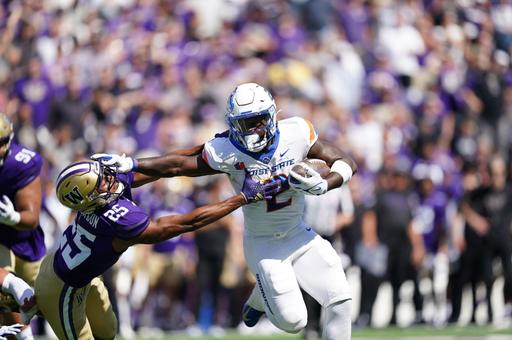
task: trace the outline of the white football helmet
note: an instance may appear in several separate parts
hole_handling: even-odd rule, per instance
[[[13,124],[9,120],[5,114],[0,113],[0,166],[3,166],[5,158],[7,155],[14,135],[13,130]]]
[[[253,152],[261,152],[273,139],[277,130],[276,108],[275,103],[270,93],[263,87],[255,83],[247,83],[237,86],[230,95],[227,104],[226,119],[230,129],[230,134],[235,141],[248,151]]]

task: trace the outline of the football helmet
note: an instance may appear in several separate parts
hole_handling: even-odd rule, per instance
[[[9,120],[5,114],[0,113],[0,166],[2,166],[7,155],[14,135],[13,128],[13,124]]]
[[[117,179],[117,174],[115,168],[106,166],[97,161],[87,160],[72,163],[61,172],[58,177],[56,191],[59,201],[68,208],[88,214],[101,207],[117,199],[122,193],[124,189],[124,185]]]
[[[273,98],[269,92],[263,87],[255,83],[245,83],[236,87],[234,91],[229,96],[227,104],[226,120],[229,126],[231,137],[245,149],[251,152],[260,152],[272,141],[277,131],[276,108]]]

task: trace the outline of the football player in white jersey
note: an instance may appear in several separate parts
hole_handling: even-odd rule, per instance
[[[261,315],[265,314],[275,326],[289,333],[296,333],[303,329],[307,322],[307,310],[300,291],[300,286],[319,302],[325,309],[323,340],[351,339],[351,294],[340,259],[331,244],[318,235],[303,221],[304,195],[320,195],[349,181],[356,170],[355,162],[333,146],[319,140],[311,123],[299,116],[277,121],[275,103],[270,93],[260,85],[253,83],[246,83],[236,87],[229,97],[226,118],[230,130],[216,136],[205,144],[189,150],[181,150],[159,157],[136,159],[123,155],[99,154],[92,156],[108,165],[116,165],[120,172],[134,170],[153,177],[198,176],[220,173],[227,173],[235,190],[240,190],[246,171],[256,180],[265,181],[271,178],[279,177],[283,186],[289,185],[291,190],[284,191],[272,198],[243,208],[245,229],[244,234],[244,250],[247,263],[256,278],[257,284],[244,308],[243,317],[247,326],[254,326]],[[325,160],[332,170],[324,180],[312,167],[307,170],[308,176],[301,176],[290,169],[305,158],[315,158]]]

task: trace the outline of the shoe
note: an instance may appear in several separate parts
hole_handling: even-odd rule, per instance
[[[245,325],[249,327],[254,327],[263,314],[266,314],[262,311],[260,311],[255,309],[246,303],[243,307],[242,312],[242,319]]]

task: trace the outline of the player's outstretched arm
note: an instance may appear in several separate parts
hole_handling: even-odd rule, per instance
[[[244,182],[241,193],[221,202],[200,207],[187,214],[179,215],[171,215],[162,217],[150,222],[150,225],[138,236],[129,240],[114,239],[113,244],[115,251],[123,251],[131,245],[140,243],[149,244],[157,243],[174,237],[187,232],[195,231],[209,224],[218,220],[242,206],[247,204],[266,199],[269,200],[275,195],[284,190],[279,180],[273,180],[263,184],[253,180],[247,175]]]
[[[220,173],[208,166],[201,156],[204,145],[199,145],[188,149],[175,150],[165,155],[155,157],[151,157],[136,159],[125,155],[107,154],[95,154],[91,156],[92,159],[97,160],[108,166],[115,166],[119,172],[124,173],[132,171],[136,171],[133,186],[136,187],[163,177],[186,176],[195,177]]]

